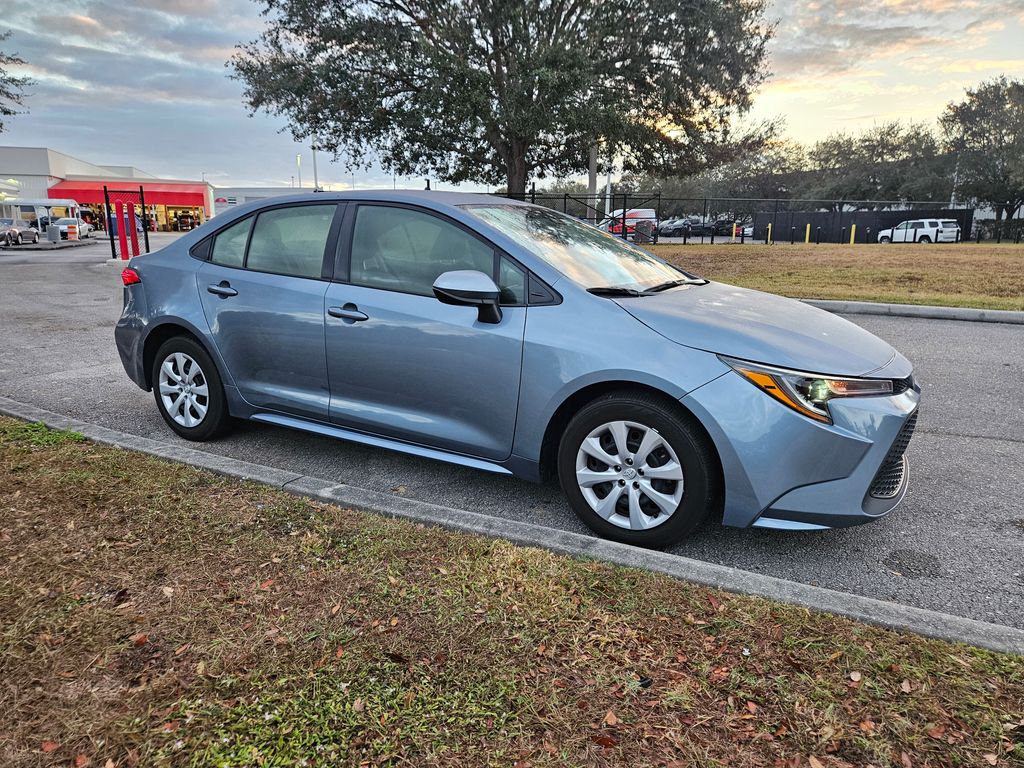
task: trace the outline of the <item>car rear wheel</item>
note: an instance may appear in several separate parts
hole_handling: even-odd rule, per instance
[[[224,432],[229,425],[229,416],[221,380],[215,365],[204,349],[192,339],[182,336],[170,339],[162,344],[155,357],[152,372],[153,389],[158,409],[166,422],[180,437],[195,441],[211,440]]]
[[[562,437],[558,455],[558,472],[561,485],[572,508],[584,523],[601,536],[621,542],[644,547],[664,547],[676,543],[692,532],[716,506],[720,492],[718,467],[713,448],[695,420],[670,402],[650,394],[621,392],[607,395],[582,408],[571,420]]]
[[[932,242],[930,237],[928,236],[923,236],[919,238],[918,242],[924,244],[929,244]]]

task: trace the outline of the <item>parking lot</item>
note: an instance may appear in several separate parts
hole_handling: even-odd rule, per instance
[[[906,501],[888,518],[860,528],[813,533],[726,529],[710,522],[674,551],[687,556],[849,592],[1024,628],[1024,508],[1020,499],[1024,465],[1024,337],[1019,326],[862,316],[850,318],[894,344],[914,362],[924,391],[919,427],[908,452],[912,482]],[[136,388],[124,374],[114,348],[112,330],[121,309],[120,270],[101,247],[49,252],[9,252],[0,253],[0,395],[115,429],[167,441],[176,440],[157,413],[151,395]],[[266,426],[240,423],[234,433],[204,450],[448,506],[582,532],[556,485],[536,486],[513,479]]]

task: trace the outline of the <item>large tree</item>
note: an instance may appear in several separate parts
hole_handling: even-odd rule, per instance
[[[949,199],[952,187],[950,163],[933,131],[927,125],[890,122],[870,128],[859,134],[835,134],[815,143],[808,151],[808,173],[804,175],[796,193],[801,197],[826,200],[883,201],[924,201],[937,202]]]
[[[20,113],[23,105],[27,87],[32,83],[28,77],[13,75],[8,68],[14,65],[23,65],[27,63],[16,54],[10,54],[0,51],[0,132],[4,131],[4,119]],[[8,31],[0,34],[0,43],[6,41],[12,33]]]
[[[249,108],[284,116],[294,138],[359,164],[375,157],[390,171],[403,175],[426,174],[449,181],[505,184],[510,192],[522,194],[530,177],[586,171],[589,147],[601,143],[604,156],[619,154],[627,168],[667,171],[685,161],[698,168],[720,160],[724,148],[736,145],[734,118],[749,109],[752,92],[765,78],[765,46],[773,29],[763,21],[764,0],[345,0],[262,0],[269,27],[259,39],[240,46],[228,65],[244,84]]]
[[[1024,81],[1011,81],[1001,76],[968,91],[965,101],[949,104],[940,120],[946,143],[956,162],[956,192],[959,197],[973,198],[994,208],[996,220],[1013,217],[1024,204]]]

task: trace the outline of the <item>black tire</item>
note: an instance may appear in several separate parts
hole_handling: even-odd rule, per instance
[[[34,233],[32,243],[34,244],[38,244],[39,240],[39,235]]]
[[[200,344],[186,336],[178,336],[165,341],[159,348],[155,356],[151,373],[154,397],[160,414],[171,429],[182,438],[192,441],[209,441],[225,433],[231,423],[221,378],[214,362]],[[166,359],[175,353],[182,353],[190,357],[198,364],[206,384],[207,393],[205,405],[207,409],[205,415],[197,425],[189,427],[176,421],[163,401],[160,390],[160,369]]]
[[[879,238],[879,243],[883,244],[887,244],[891,243],[891,238],[886,236],[882,236],[884,237]]]
[[[923,236],[919,238],[918,242],[924,244],[929,244],[932,242],[930,237],[928,236]]]
[[[669,399],[648,393],[623,391],[602,396],[582,408],[570,421],[561,438],[557,459],[557,466],[560,483],[570,505],[584,524],[602,537],[632,545],[650,548],[663,548],[679,542],[695,530],[711,512],[720,509],[721,490],[720,467],[714,447],[695,418]],[[683,493],[678,505],[665,522],[645,530],[633,530],[619,526],[601,517],[584,497],[576,478],[576,461],[581,446],[590,433],[604,424],[615,421],[632,421],[652,429],[671,446],[683,470]]]
[[[23,243],[23,239],[21,234],[20,232],[16,235],[15,244],[20,245],[24,244]]]

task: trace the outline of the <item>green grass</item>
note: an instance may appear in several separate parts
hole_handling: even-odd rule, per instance
[[[798,298],[834,299],[1012,310],[1024,310],[1024,245],[980,245],[972,243],[934,245],[813,245],[780,243],[772,246],[749,244],[684,245],[672,244],[653,246],[656,253],[684,268],[714,280]]]
[[[221,766],[372,765],[502,766],[667,765],[740,766],[808,765],[811,757],[827,766],[918,766],[1017,765],[1024,761],[1024,661],[1020,658],[902,634],[770,601],[724,594],[657,575],[346,510],[74,438],[39,440],[39,428],[0,418],[0,712],[0,761],[4,766],[71,765]]]

